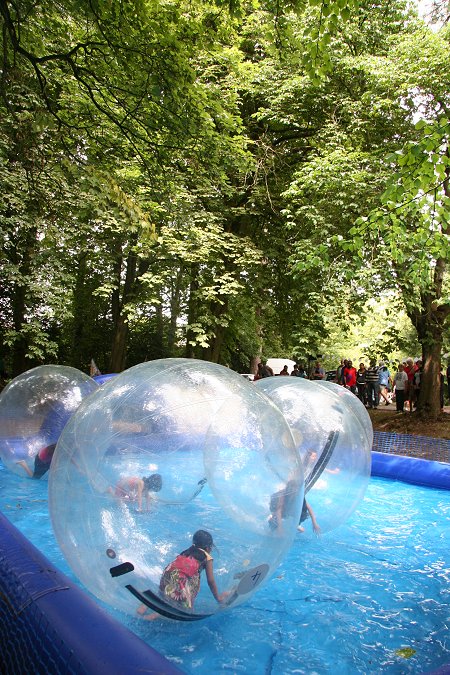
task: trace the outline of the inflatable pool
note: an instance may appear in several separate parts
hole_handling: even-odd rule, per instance
[[[0,671],[5,672],[85,673],[94,675],[105,672],[116,674],[145,672],[174,674],[181,672],[176,666],[111,617],[46,559],[5,517],[0,514]],[[434,488],[450,490],[450,465],[442,462],[433,462],[373,452],[372,475]],[[435,675],[450,674],[450,664],[434,671]]]

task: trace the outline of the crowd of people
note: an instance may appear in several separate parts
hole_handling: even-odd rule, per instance
[[[395,372],[391,373],[387,364],[381,361],[377,364],[375,359],[371,359],[367,367],[364,362],[360,362],[357,369],[351,359],[342,359],[336,370],[327,373],[318,359],[306,370],[304,364],[300,363],[294,365],[292,371],[285,365],[280,373],[276,373],[264,362],[258,363],[258,370],[255,376],[255,380],[275,375],[284,376],[294,376],[312,380],[330,380],[340,385],[344,386],[355,394],[368,409],[377,409],[381,405],[389,405],[395,402],[397,414],[407,410],[412,411],[417,405],[420,392],[422,373],[422,360],[409,357],[398,363]],[[441,367],[440,398],[441,410],[444,406],[445,378],[447,379],[448,397],[450,401],[450,362],[445,373]]]
[[[377,364],[375,360],[371,360],[368,367],[361,361],[358,370],[354,367],[351,360],[343,359],[336,371],[335,381],[351,390],[361,401],[366,407],[376,409],[381,404],[389,405],[395,401],[397,414],[407,410],[412,411],[417,405],[419,398],[423,369],[423,364],[420,358],[415,359],[408,357],[399,363],[392,375],[387,365],[382,361]],[[444,408],[445,375],[440,368],[440,407]],[[450,376],[450,364],[446,373],[448,384]]]

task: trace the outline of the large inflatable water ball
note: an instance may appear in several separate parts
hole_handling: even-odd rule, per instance
[[[244,602],[275,570],[293,541],[303,502],[303,470],[290,429],[280,410],[261,392],[235,372],[216,364],[190,359],[162,359],[133,367],[107,382],[80,407],[61,435],[49,479],[49,505],[56,538],[71,568],[90,591],[107,603],[134,616],[151,616],[153,612],[178,620],[195,620]],[[207,577],[213,564],[215,584]]]
[[[321,380],[316,382],[321,386],[325,387],[341,398],[342,402],[357,416],[366,434],[370,448],[372,448],[373,442],[373,427],[371,419],[366,408],[359,398],[348,389],[346,387],[333,382],[325,381]]]
[[[271,377],[258,380],[254,386],[271,398],[283,413],[290,427],[303,463],[305,480],[305,505],[303,510],[301,526],[307,535],[314,531],[323,533],[334,529],[347,520],[363,498],[370,477],[371,461],[371,443],[358,417],[347,403],[334,392],[311,381],[293,377]]]
[[[77,410],[83,399],[98,389],[98,385],[87,375],[73,367],[57,365],[44,365],[32,369],[14,378],[5,388],[0,395],[0,457],[7,468],[19,475],[35,478],[47,477],[56,444],[62,431],[72,414]]]

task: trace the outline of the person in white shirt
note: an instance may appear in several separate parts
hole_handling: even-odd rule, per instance
[[[396,401],[396,412],[400,413],[404,411],[405,396],[407,388],[408,380],[408,375],[404,370],[404,366],[400,363],[397,371],[394,377],[394,381]]]

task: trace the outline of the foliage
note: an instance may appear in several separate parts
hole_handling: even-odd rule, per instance
[[[2,75],[0,81],[0,182],[5,199],[2,205],[0,339],[15,372],[50,358],[86,368],[93,356],[102,370],[118,370],[146,358],[184,355],[210,359],[247,372],[259,356],[291,355],[297,359],[324,352],[359,350],[362,341],[367,354],[392,355],[397,348],[412,350],[408,329],[399,330],[400,297],[424,345],[441,345],[447,323],[449,67],[448,28],[432,34],[402,0],[373,2],[346,0],[165,2],[144,0],[81,3],[77,0],[11,3],[7,0],[0,5],[2,25]],[[369,301],[373,297],[392,298],[379,332],[365,318],[376,311]],[[432,317],[431,329],[424,330],[425,317]]]
[[[353,312],[348,308],[345,324],[337,323],[330,320],[329,334],[322,344],[325,365],[329,368],[336,367],[342,358],[350,358],[355,364],[363,361],[367,366],[371,359],[382,360],[393,366],[407,357],[421,357],[421,349],[414,330],[398,298],[386,295],[378,299],[373,298],[367,301],[360,312]]]

